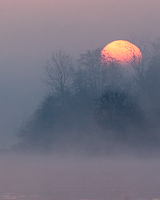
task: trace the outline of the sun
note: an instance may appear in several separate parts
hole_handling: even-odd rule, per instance
[[[110,43],[103,48],[101,52],[101,61],[103,64],[106,63],[116,62],[120,64],[121,65],[138,64],[141,62],[142,58],[142,54],[139,48],[135,45],[127,41],[123,40],[117,40]]]

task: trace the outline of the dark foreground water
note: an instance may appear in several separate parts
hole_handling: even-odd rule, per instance
[[[90,158],[86,157],[67,156],[43,156],[9,155],[0,157],[0,200],[43,200],[146,200],[160,200],[160,162],[158,158],[151,159],[143,159],[126,157],[116,158],[94,157]]]

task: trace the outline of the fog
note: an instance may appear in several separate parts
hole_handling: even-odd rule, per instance
[[[148,36],[157,38],[160,34],[159,27],[159,6],[160,8],[159,0],[149,1],[144,0],[138,1],[119,0],[99,1],[90,0],[84,1],[65,0],[61,1],[53,0],[32,1],[28,0],[0,0],[0,24],[1,28],[0,43],[0,88],[1,92],[0,111],[1,124],[0,133],[0,148],[8,148],[17,142],[15,134],[21,123],[27,120],[32,114],[46,93],[46,89],[41,82],[41,77],[43,73],[43,67],[52,54],[60,49],[64,50],[72,55],[76,57],[88,49],[95,49],[100,47],[104,47],[107,43],[117,39],[129,39],[133,36],[140,37],[144,37]]]
[[[40,199],[51,200],[63,199],[67,200],[76,199],[78,200],[83,199],[94,199],[96,200],[101,199],[116,200],[147,199],[160,199],[160,193],[159,189],[160,179],[159,170],[160,164],[158,159],[140,159],[130,156],[131,157],[126,156],[110,158],[104,157],[84,157],[72,155],[63,157],[54,155],[50,156],[34,156],[20,155],[2,156],[1,154],[0,161],[0,169],[1,173],[0,178],[0,191],[1,199],[15,199],[19,200],[23,199],[30,200]]]
[[[131,0],[40,0],[0,0],[0,25],[1,29],[0,40],[0,173],[0,200],[8,200],[74,200],[160,200],[160,175],[159,171],[160,165],[159,159],[160,153],[160,108],[159,104],[160,98],[159,86],[160,82],[160,43],[157,39],[160,35],[160,0]],[[137,67],[131,63],[132,70],[128,71],[115,62],[104,65],[100,62],[100,52],[103,47],[114,40],[120,39],[131,41],[141,49],[143,56],[143,60]]]

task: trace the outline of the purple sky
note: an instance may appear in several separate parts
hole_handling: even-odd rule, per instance
[[[51,57],[52,53],[62,49],[74,56],[78,56],[81,53],[85,53],[87,49],[91,50],[96,48],[103,47],[108,43],[114,40],[119,39],[129,40],[133,37],[150,37],[155,38],[160,37],[160,0],[69,0],[0,0],[0,89],[0,148],[7,147],[16,142],[14,135],[15,132],[22,122],[28,119],[43,98],[46,89],[41,82],[41,77],[43,73],[43,67],[46,61]]]

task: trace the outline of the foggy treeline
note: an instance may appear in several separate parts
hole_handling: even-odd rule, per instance
[[[125,66],[120,66],[119,62],[113,59],[106,63],[102,63],[100,57],[101,49],[89,50],[85,53],[80,55],[78,59],[73,58],[65,52],[61,51],[54,54],[44,68],[44,77],[43,81],[49,89],[48,95],[43,100],[29,121],[22,125],[18,134],[20,140],[19,144],[13,147],[13,149],[35,152],[76,152],[92,154],[110,154],[128,149],[138,152],[156,152],[159,147],[160,141],[160,92],[159,88],[160,82],[160,42],[150,44],[151,48],[144,49],[140,47],[143,55],[142,60],[138,63],[133,59]],[[144,43],[141,47],[145,47]]]

